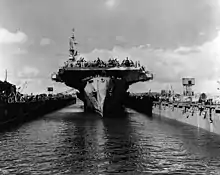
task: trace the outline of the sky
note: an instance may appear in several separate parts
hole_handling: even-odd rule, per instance
[[[26,81],[28,86],[23,89],[23,93],[40,93],[46,91],[48,86],[53,86],[58,93],[64,91],[69,88],[60,83],[57,83],[50,80],[51,74],[59,69],[68,58],[68,40],[71,34],[72,27],[76,30],[76,38],[79,43],[78,48],[82,56],[89,60],[99,57],[105,60],[112,56],[116,57],[121,60],[128,56],[131,60],[138,60],[150,71],[154,73],[154,80],[142,83],[136,83],[130,87],[130,91],[135,92],[158,91],[172,87],[176,91],[182,92],[181,78],[186,77],[194,77],[196,80],[196,85],[192,88],[197,92],[217,93],[218,81],[220,77],[220,0],[61,0],[0,0],[0,80],[5,80],[5,71],[7,68],[8,74],[8,81],[22,87]]]

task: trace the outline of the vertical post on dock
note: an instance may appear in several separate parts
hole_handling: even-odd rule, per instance
[[[7,68],[5,71],[5,82],[7,82]]]

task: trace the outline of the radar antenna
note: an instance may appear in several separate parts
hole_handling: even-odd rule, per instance
[[[73,27],[72,31],[72,35],[69,40],[69,44],[70,48],[69,50],[70,54],[69,56],[71,61],[76,61],[76,56],[78,55],[78,51],[76,49],[76,45],[78,44],[76,40],[75,39],[75,34],[74,36],[75,32],[75,30]]]

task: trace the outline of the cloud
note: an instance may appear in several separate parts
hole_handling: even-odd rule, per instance
[[[185,54],[196,53],[200,52],[201,51],[199,47],[190,47],[192,48],[186,47],[181,47],[177,48],[174,52],[185,55]]]
[[[127,42],[127,40],[122,36],[116,36],[116,41],[123,42]]]
[[[219,7],[220,5],[220,0],[217,0]]]
[[[26,94],[30,94],[36,91],[38,91],[39,87],[43,86],[42,85],[42,80],[40,79],[27,78],[23,78],[21,79],[17,79],[15,82],[15,83],[18,89],[19,87],[22,89],[18,90],[22,93]]]
[[[22,70],[17,73],[19,74],[17,74],[19,78],[31,78],[35,77],[39,74],[39,70],[37,68],[28,66],[25,66]]]
[[[20,79],[16,81],[17,87],[21,87],[23,89],[22,92],[22,93],[26,94],[30,94],[32,93],[37,94],[44,93],[48,93],[47,88],[48,87],[53,87],[54,91],[52,92],[57,93],[66,91],[73,88],[68,87],[64,84],[60,83],[55,83],[48,79],[34,78],[23,78],[25,79]],[[25,84],[26,83],[28,84],[23,88]]]
[[[23,65],[32,65],[41,69],[40,74],[52,72],[51,69],[58,69],[58,62],[61,56],[66,60],[68,59],[68,37],[70,36],[72,27],[76,26],[76,34],[79,50],[90,58],[95,58],[99,55],[107,59],[112,55],[122,58],[128,56],[134,59],[141,60],[143,64],[155,73],[155,79],[151,82],[141,84],[139,88],[148,89],[164,88],[170,83],[181,86],[181,77],[188,74],[196,77],[196,80],[201,79],[211,79],[212,82],[217,75],[218,71],[217,61],[214,58],[214,53],[210,53],[213,48],[207,49],[208,46],[200,47],[200,45],[215,37],[216,32],[214,31],[219,23],[219,8],[214,0],[210,1],[204,0],[169,0],[165,1],[161,0],[139,0],[138,2],[131,0],[101,0],[96,3],[84,0],[63,2],[56,0],[48,0],[47,2],[39,1],[27,1],[24,6],[19,2],[15,2],[5,1],[2,7],[0,22],[6,26],[10,26],[10,32],[15,35],[19,33],[11,30],[20,27],[25,28],[25,33],[28,32],[28,41],[25,45],[24,49],[28,50],[28,54],[22,56],[18,55],[14,56],[11,45],[7,45],[10,49],[3,48],[1,53],[3,60],[0,59],[0,68],[4,69],[10,67],[15,70],[23,67]],[[40,47],[40,42],[43,37],[47,37],[57,44],[49,49],[46,47]],[[28,44],[32,38],[36,43],[29,45]],[[55,53],[67,53],[66,56],[62,54],[55,56]],[[197,81],[196,86],[205,87]],[[124,37],[127,41],[125,43],[117,40],[123,41]],[[40,60],[37,58],[48,58],[44,60]],[[115,46],[120,44],[120,48]],[[57,11],[61,11],[61,13],[56,13]],[[149,43],[150,47],[145,44]],[[51,6],[51,10],[47,9]],[[83,10],[83,14],[79,15]]]
[[[205,33],[203,32],[199,32],[200,37],[201,36],[205,35]]]
[[[220,76],[220,52],[219,48],[220,42],[220,31],[215,39],[200,46],[196,47],[180,47],[174,50],[157,49],[150,47],[147,45],[142,45],[138,47],[126,48],[119,47],[115,47],[111,50],[95,49],[91,52],[82,54],[86,59],[91,60],[95,59],[99,57],[105,60],[109,59],[111,57],[116,57],[120,59],[120,60],[124,59],[128,56],[134,61],[138,60],[151,71],[155,74],[155,78],[152,82],[142,83],[142,90],[149,90],[150,87],[153,90],[160,88],[167,88],[170,84],[181,92],[182,90],[181,79],[184,77],[196,77],[196,83],[195,90],[200,91],[208,91],[213,92],[217,90],[217,85],[216,81]],[[135,89],[137,90],[138,85],[134,85]]]
[[[68,53],[56,53],[55,56],[58,57],[68,57]]]
[[[105,3],[107,7],[111,8],[115,6],[117,4],[117,0],[106,0],[106,3]]]
[[[8,29],[0,28],[0,44],[5,44],[18,43],[22,43],[26,42],[28,38],[26,34],[20,31],[18,31],[15,33],[13,33],[7,30]]]
[[[52,41],[48,38],[42,38],[40,42],[41,47],[42,46],[45,46],[51,44]]]
[[[28,51],[24,49],[19,48],[15,49],[16,50],[12,53],[15,55],[22,55],[28,53]]]

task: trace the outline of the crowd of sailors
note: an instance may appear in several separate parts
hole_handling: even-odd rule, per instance
[[[26,94],[22,94],[18,92],[16,93],[12,93],[8,96],[5,94],[0,94],[0,103],[8,103],[29,102],[43,101],[52,100],[65,99],[72,98],[75,96],[72,94],[64,94],[60,93],[56,94],[38,94],[36,95],[32,94],[28,95]]]
[[[90,68],[95,67],[104,68],[121,67],[141,67],[139,61],[133,61],[128,59],[128,57],[120,63],[118,59],[116,58],[111,58],[107,61],[104,61],[102,60],[98,57],[96,60],[92,61],[86,61],[85,58],[81,57],[81,58],[77,60],[74,59],[70,59],[66,62],[64,67],[86,67]]]
[[[155,102],[156,101],[165,102],[169,102],[173,103],[177,102],[196,103],[204,105],[215,105],[220,103],[217,101],[215,101],[211,98],[206,98],[208,97],[204,94],[206,93],[201,93],[198,98],[193,97],[189,96],[190,97],[186,96],[181,96],[180,94],[176,94],[169,96],[159,95],[161,94],[154,95]]]
[[[75,94],[60,93],[54,94],[46,94],[44,93],[35,95],[33,94],[28,95],[20,93],[21,92],[17,91],[16,86],[7,82],[4,82],[0,81],[0,104],[10,103],[27,102],[41,101],[61,99],[66,99],[75,97]]]
[[[193,101],[192,97],[189,97],[185,98],[179,94],[169,95],[163,95],[160,93],[153,93],[149,92],[147,93],[131,93],[130,95],[135,97],[136,98],[141,100],[142,99],[147,98],[145,97],[150,97],[153,101],[158,102],[178,103],[180,102],[189,103],[205,105],[216,105],[220,103],[218,101],[214,101],[212,98],[208,98],[205,93],[202,93],[200,94],[198,99],[194,99]]]

